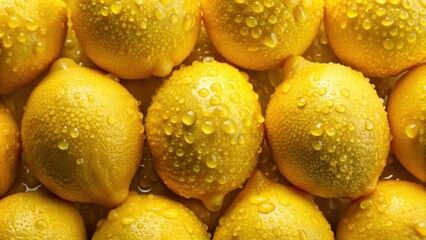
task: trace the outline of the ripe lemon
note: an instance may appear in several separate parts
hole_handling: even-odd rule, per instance
[[[160,88],[154,97],[146,118],[147,139],[154,158],[154,165],[159,175],[168,187],[179,195],[189,198],[197,198],[202,200],[207,208],[214,211],[219,209],[225,194],[241,186],[250,175],[257,163],[263,137],[263,120],[257,94],[253,92],[252,87],[247,80],[247,76],[227,64],[213,61],[211,62],[196,62],[192,65],[175,72]]]
[[[266,115],[266,134],[275,160],[279,169],[288,180],[297,186],[315,195],[330,198],[348,197],[354,199],[372,192],[385,165],[389,149],[390,136],[388,123],[382,100],[377,95],[373,87],[362,74],[347,67],[337,64],[331,64],[311,63],[300,57],[295,57],[288,60],[285,67],[285,80],[278,86],[269,103]]]
[[[151,194],[147,195],[130,194],[126,201],[116,208],[110,211],[107,218],[98,222],[98,227],[92,238],[93,240],[104,239],[110,239],[114,238],[119,239],[174,239],[178,240],[191,239],[209,239],[209,235],[207,232],[207,227],[198,219],[194,213],[182,205],[176,202],[160,196],[156,196]]]
[[[402,181],[389,180],[387,181],[379,181],[377,189],[373,194],[363,197],[351,203],[341,217],[336,233],[336,240],[344,239],[346,240],[359,239],[372,239],[372,235],[376,240],[401,239],[426,239],[426,191],[425,187],[410,182]]]
[[[390,129],[393,137],[391,144],[392,149],[402,164],[415,176],[422,181],[426,183],[426,63],[411,70],[398,81],[392,91],[388,103],[388,109]]]
[[[162,77],[168,75],[174,66],[178,65],[189,55],[195,44],[200,30],[201,14],[198,0],[145,0],[123,0],[119,1],[113,0],[98,1],[84,0],[76,0],[72,6],[72,18],[76,34],[85,52],[99,67],[126,79],[134,79],[147,78],[153,75]]]
[[[48,193],[34,192],[27,192],[11,195],[0,200],[0,239],[16,239],[29,240],[34,239],[65,240],[82,240],[87,239],[86,232],[82,217],[73,205]]]
[[[299,190],[273,182],[267,178],[259,171],[255,171],[253,175],[249,180],[243,190],[221,218],[220,223],[214,234],[214,240],[229,239],[317,239],[321,240],[330,239],[334,239],[330,226],[310,196]]]
[[[201,0],[201,4],[203,12],[203,18],[206,29],[216,49],[227,59],[231,62],[241,67],[254,70],[266,70],[277,69],[283,66],[284,62],[289,56],[302,54],[309,46],[316,35],[321,21],[323,17],[324,0],[296,1],[290,1],[268,0],[264,1],[250,0],[232,0],[228,1],[220,0]]]
[[[42,74],[59,55],[61,51],[65,38],[67,29],[66,20],[67,22],[66,7],[64,2],[60,0],[34,0],[30,1],[22,0],[11,0],[0,2],[0,36],[1,40],[0,49],[0,94],[10,93],[28,84]]]
[[[13,183],[17,175],[20,161],[20,154],[21,150],[20,137],[19,130],[13,118],[8,109],[6,109],[0,102],[0,197],[6,193]]]
[[[27,103],[22,124],[22,132],[23,148],[29,167],[45,186],[54,193],[70,201],[98,203],[110,207],[115,206],[124,201],[127,196],[131,180],[136,171],[141,158],[144,138],[143,134],[142,115],[139,111],[137,102],[126,89],[118,83],[96,71],[79,66],[69,59],[60,59],[55,62],[46,78],[34,89]]]
[[[346,64],[370,77],[387,77],[396,75],[413,66],[419,63],[426,58],[426,17],[424,13],[426,12],[426,3],[422,0],[403,0],[391,1],[379,0],[375,1],[371,0],[362,1],[352,0],[327,0],[325,7],[325,28],[332,48],[341,61]]]

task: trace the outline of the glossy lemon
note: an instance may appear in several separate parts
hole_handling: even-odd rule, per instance
[[[107,71],[115,74],[124,79],[134,79],[147,78],[153,75],[162,77],[168,75],[174,66],[178,65],[189,55],[195,44],[199,34],[201,18],[200,3],[196,0],[123,0],[119,1],[113,0],[98,1],[86,0],[76,0],[72,6],[72,18],[75,31],[83,49],[86,53],[98,66]]]
[[[220,223],[214,234],[214,240],[231,239],[307,239],[330,240],[334,239],[330,226],[309,195],[299,190],[273,182],[267,178],[259,171],[255,171],[253,175],[246,184],[243,190],[221,218]]]
[[[378,97],[373,87],[362,74],[347,67],[337,64],[330,64],[312,63],[300,57],[295,57],[287,61],[285,68],[285,79],[277,88],[271,99],[266,112],[266,121],[267,139],[273,155],[279,169],[288,180],[297,186],[315,195],[329,198],[348,197],[354,199],[372,192],[385,165],[389,149],[390,136],[388,123],[382,100]]]
[[[137,102],[125,88],[113,80],[96,71],[79,66],[69,59],[59,59],[54,63],[49,74],[32,92],[27,104],[22,124],[22,132],[23,148],[29,167],[45,186],[54,193],[70,201],[98,203],[110,207],[115,206],[125,200],[128,194],[130,182],[137,169],[141,158],[144,138],[142,120],[142,115],[139,111]]]
[[[207,227],[197,218],[195,214],[181,204],[163,197],[150,194],[148,195],[139,195],[132,193],[126,201],[116,208],[110,211],[107,218],[98,222],[98,227],[92,238],[94,240],[101,240],[110,238],[125,239],[173,239],[180,240],[193,239],[206,240],[210,238],[207,232]]]
[[[25,192],[11,195],[0,200],[0,239],[17,239],[28,240],[37,239],[60,240],[83,240],[87,239],[86,232],[83,220],[77,209],[72,204],[61,199],[49,193],[33,192]]]
[[[373,194],[363,197],[351,203],[342,215],[336,233],[336,239],[339,240],[371,239],[372,235],[376,240],[399,239],[426,239],[426,190],[424,186],[404,181],[387,180],[389,181],[379,181],[377,189]]]
[[[389,98],[388,105],[389,122],[391,131],[393,138],[391,143],[392,149],[402,164],[415,176],[422,181],[426,183],[426,63],[411,70],[398,81],[393,89]]]
[[[316,35],[322,19],[323,18],[324,0],[296,1],[266,0],[267,1],[249,0],[202,0],[203,18],[207,32],[214,45],[221,55],[231,62],[241,67],[253,70],[270,70],[282,67],[286,59],[293,55],[300,55],[307,49]]]
[[[0,36],[1,40],[0,45],[0,94],[10,93],[19,89],[33,81],[42,74],[59,55],[63,46],[67,30],[67,19],[66,6],[64,2],[60,0],[34,0],[30,1],[22,0],[0,1]]]
[[[7,109],[0,102],[0,197],[6,193],[13,183],[17,175],[20,162],[20,154],[21,150],[20,135],[18,127],[9,110]]]
[[[252,87],[247,80],[247,75],[226,64],[213,61],[211,62],[196,62],[190,66],[182,68],[174,73],[159,89],[154,97],[146,118],[147,139],[154,158],[154,165],[159,175],[170,189],[184,197],[201,199],[210,210],[218,210],[221,206],[224,195],[242,185],[256,166],[263,139],[263,119],[257,95],[253,92]]]
[[[327,0],[325,7],[325,27],[330,44],[332,48],[342,63],[362,72],[367,76],[372,77],[387,77],[396,75],[413,66],[419,63],[426,58],[426,3],[422,0],[398,0],[394,1],[374,0],[359,1],[355,0]]]

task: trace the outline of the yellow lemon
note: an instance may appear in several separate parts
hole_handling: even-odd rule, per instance
[[[342,215],[336,233],[336,239],[354,240],[357,239],[372,239],[373,235],[375,239],[379,240],[398,239],[426,239],[426,190],[424,186],[404,181],[387,180],[389,181],[379,181],[377,189],[373,194],[363,197],[351,203]]]
[[[137,102],[126,89],[118,83],[96,71],[78,66],[71,59],[61,59],[56,61],[47,77],[34,89],[27,103],[22,124],[22,132],[23,148],[29,167],[45,186],[54,193],[70,201],[98,203],[110,207],[115,206],[124,201],[127,196],[131,180],[137,169],[141,157],[144,137],[143,132],[142,115],[139,111]]]
[[[0,49],[0,94],[10,93],[28,84],[41,75],[60,54],[66,36],[67,26],[66,4],[60,0],[34,0],[30,1],[22,0],[12,0],[0,2],[0,36],[1,40]]]
[[[72,16],[74,28],[82,47],[86,53],[99,67],[126,79],[134,79],[147,78],[153,75],[158,76],[167,76],[171,71],[173,67],[179,64],[189,55],[195,44],[199,34],[201,18],[200,5],[197,0],[145,0],[123,0],[119,1],[113,0],[98,1],[86,0],[75,0],[72,9]]]
[[[285,68],[285,79],[277,88],[270,101],[266,115],[266,121],[267,139],[270,145],[274,159],[279,169],[288,180],[297,186],[315,195],[323,197],[334,198],[343,197],[356,198],[372,192],[385,165],[389,149],[390,136],[388,123],[382,100],[378,97],[373,87],[362,74],[347,67],[337,64],[331,64],[311,63],[300,57],[295,57],[287,61]]]
[[[48,193],[34,192],[27,192],[11,195],[0,200],[0,239],[17,239],[28,240],[37,239],[60,240],[82,240],[87,239],[86,232],[82,217],[73,205]]]
[[[413,66],[419,63],[426,58],[426,3],[422,0],[401,0],[396,1],[372,0],[361,1],[355,0],[327,0],[325,7],[325,28],[332,48],[341,61],[346,64],[370,77],[387,77],[396,75]]]
[[[276,69],[282,67],[286,59],[292,55],[300,55],[307,49],[316,35],[321,21],[323,17],[324,0],[296,1],[266,0],[267,1],[249,0],[202,0],[201,4],[203,12],[203,18],[206,29],[214,45],[221,55],[233,63],[244,68],[255,70],[267,70]]]
[[[391,131],[393,138],[391,143],[393,150],[401,163],[415,176],[422,181],[426,183],[426,63],[411,70],[398,81],[393,89],[389,98],[388,105],[389,122]]]
[[[116,208],[110,211],[107,218],[98,222],[98,227],[92,238],[94,240],[98,240],[111,238],[124,239],[177,239],[175,240],[195,239],[206,240],[210,238],[207,232],[207,227],[198,219],[194,213],[182,205],[176,202],[160,196],[156,196],[151,194],[147,195],[130,194],[127,200]]]
[[[243,190],[222,217],[214,235],[214,240],[229,239],[306,239],[330,240],[334,239],[330,226],[310,196],[299,190],[273,182],[267,178],[259,171],[255,171],[253,175],[249,180]]]
[[[17,175],[20,161],[21,144],[20,141],[20,133],[15,121],[9,111],[0,102],[0,197],[6,193],[13,183]]]
[[[247,76],[226,63],[210,62],[196,62],[192,65],[175,72],[160,88],[154,97],[146,118],[147,139],[154,158],[154,165],[159,175],[170,189],[184,197],[201,199],[209,210],[218,210],[221,206],[224,195],[242,185],[256,166],[263,139],[263,120],[257,94],[253,92],[252,87],[247,80]]]

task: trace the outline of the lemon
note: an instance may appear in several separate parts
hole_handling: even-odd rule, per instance
[[[153,155],[155,168],[167,186],[177,194],[185,197],[201,199],[207,208],[214,211],[219,209],[225,194],[241,186],[250,175],[257,163],[263,137],[263,119],[257,95],[253,92],[252,87],[247,80],[247,75],[240,72],[226,63],[213,62],[196,62],[192,65],[175,72],[159,89],[153,100],[146,117],[147,140]]]
[[[214,240],[229,239],[334,239],[330,226],[309,195],[299,190],[273,182],[267,178],[259,171],[255,171],[253,175],[249,180],[243,190],[221,218],[220,223],[214,234]]]
[[[391,131],[393,138],[391,144],[393,150],[401,163],[415,176],[422,181],[426,183],[426,63],[412,69],[398,81],[393,89],[389,98],[388,105],[389,122]]]
[[[67,29],[66,23],[67,19],[65,2],[58,0],[35,0],[31,1],[21,0],[12,0],[0,2],[0,36],[1,40],[0,57],[0,94],[10,93],[28,84],[42,74],[59,55],[64,42]]]
[[[209,239],[209,235],[207,232],[207,228],[195,215],[195,214],[182,205],[176,202],[160,196],[156,196],[151,194],[145,195],[130,194],[126,201],[116,208],[110,211],[107,218],[98,222],[98,227],[92,238],[93,240],[114,238],[119,239],[159,239],[163,240],[172,239],[180,240],[189,239]]]
[[[426,189],[422,186],[410,182],[402,181],[389,180],[387,181],[379,181],[377,189],[373,194],[363,197],[351,203],[342,215],[336,233],[336,240],[344,239],[346,240],[359,239],[371,239],[373,235],[375,239],[379,240],[398,239],[426,239]]]
[[[331,64],[311,63],[300,57],[295,57],[288,60],[285,67],[285,79],[277,88],[271,99],[267,109],[265,122],[268,142],[275,160],[279,169],[288,180],[297,186],[315,195],[330,198],[348,197],[354,199],[372,192],[385,165],[389,149],[390,136],[388,123],[382,100],[378,97],[373,87],[362,74],[347,67],[337,64]]]
[[[72,18],[76,34],[84,51],[98,66],[125,79],[134,79],[147,78],[153,75],[162,77],[168,75],[174,66],[178,65],[189,55],[195,44],[200,30],[201,13],[199,3],[191,0],[145,0],[123,0],[119,1],[113,0],[98,1],[84,0],[76,0],[72,6]]]
[[[20,239],[25,240],[38,239],[59,240],[63,239],[70,240],[80,240],[87,239],[86,232],[82,218],[76,208],[69,203],[50,194],[38,192],[27,192],[11,195],[0,200],[0,231],[0,239]]]
[[[286,59],[292,55],[300,55],[307,49],[316,35],[321,21],[323,17],[324,0],[296,1],[291,1],[269,0],[264,1],[252,0],[234,0],[230,1],[218,0],[202,0],[201,3],[203,14],[203,18],[207,32],[219,53],[231,62],[241,67],[254,70],[266,70],[277,69],[283,66]]]
[[[96,203],[110,207],[115,206],[124,201],[127,196],[131,180],[136,171],[141,158],[144,137],[143,132],[142,115],[139,111],[137,102],[126,89],[118,83],[96,71],[79,66],[69,59],[59,59],[54,63],[49,74],[32,92],[27,104],[22,124],[22,134],[23,148],[29,167],[46,187],[59,196],[71,201]]]
[[[302,56],[307,60],[313,62],[328,63],[330,62],[339,63],[340,61],[337,57],[334,52],[330,46],[325,30],[324,24],[322,21],[321,24],[317,34],[315,38],[309,47],[303,54]]]
[[[328,0],[325,6],[325,28],[332,48],[341,61],[346,64],[370,77],[387,77],[396,75],[413,66],[419,63],[426,58],[426,18],[424,14],[426,10],[426,3],[422,0],[385,1],[383,0],[378,1],[368,0],[364,1],[348,0]]]
[[[11,186],[17,175],[20,161],[21,144],[20,143],[20,135],[19,130],[13,118],[8,109],[6,109],[0,102],[0,197],[6,193],[6,192]]]

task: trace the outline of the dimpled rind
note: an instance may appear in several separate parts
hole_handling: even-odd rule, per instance
[[[426,240],[426,190],[424,186],[401,180],[393,180],[383,181],[378,182],[377,190],[372,194],[361,198],[352,202],[341,216],[336,233],[336,240],[349,240],[370,239],[374,234],[374,239],[380,240],[397,239],[413,239]]]
[[[294,57],[286,62],[284,82],[278,86],[269,103],[266,115],[266,123],[267,137],[274,159],[283,175],[295,185],[315,195],[330,198],[344,197],[355,198],[372,192],[385,165],[389,149],[390,136],[388,123],[382,100],[377,95],[373,87],[362,74],[347,67],[337,64],[329,64],[311,63],[300,57]]]
[[[25,192],[23,193],[17,193],[6,197],[0,200],[0,239],[21,239],[25,240],[34,239],[79,240],[83,240],[87,239],[86,232],[83,220],[79,212],[72,204],[49,193],[37,192]]]
[[[98,227],[92,239],[97,240],[107,239],[112,236],[118,239],[171,239],[184,240],[189,239],[206,240],[210,239],[210,235],[207,231],[207,226],[200,221],[194,213],[179,203],[162,196],[156,196],[151,194],[141,195],[132,192],[123,204],[110,211],[107,218],[98,222]]]
[[[245,186],[243,190],[221,218],[219,225],[215,231],[214,240],[238,239],[275,239],[279,240],[290,239],[307,239],[330,240],[334,239],[330,226],[312,199],[312,197],[304,192],[289,186],[281,185],[270,180],[262,173],[258,170],[256,170]]]
[[[12,0],[12,1],[0,1],[0,94],[10,93],[17,90],[30,83],[42,74],[59,55],[63,46],[67,30],[67,19],[66,6],[64,2],[60,0]]]
[[[198,0],[164,0],[160,1],[152,0],[75,0],[73,6],[73,14],[72,18],[76,34],[86,54],[100,67],[125,79],[134,79],[147,78],[153,75],[162,77],[168,75],[174,66],[178,65],[189,55],[195,44],[199,34],[201,22],[200,4]]]
[[[387,77],[396,75],[417,64],[426,58],[426,5],[424,0],[393,0],[389,1],[379,0],[366,0],[362,1],[354,0],[327,0],[325,10],[325,26],[331,46],[341,61],[345,64],[353,68],[362,72],[367,76],[372,77]]]
[[[154,98],[146,117],[147,139],[154,158],[155,167],[159,175],[170,189],[182,196],[201,199],[209,209],[216,209],[220,207],[224,195],[232,190],[241,186],[250,175],[257,163],[263,137],[263,120],[257,94],[252,90],[252,85],[247,82],[247,76],[227,64],[214,62],[196,62],[192,65],[174,72],[171,78],[165,81]]]
[[[302,54],[309,46],[316,35],[322,18],[323,18],[324,0],[304,0],[300,1],[288,0],[283,1],[279,0],[202,0],[201,4],[203,12],[204,21],[206,29],[214,45],[217,49],[226,59],[239,66],[253,70],[269,70],[281,68],[285,61],[289,56]]]
[[[27,103],[22,124],[22,132],[23,148],[29,167],[43,184],[50,190],[63,198],[71,201],[96,203],[109,207],[113,207],[124,201],[128,194],[130,182],[136,171],[141,160],[144,136],[144,128],[142,124],[142,115],[139,111],[137,102],[126,89],[118,83],[96,71],[78,66],[70,59],[59,59],[54,63],[48,76],[34,89]]]

